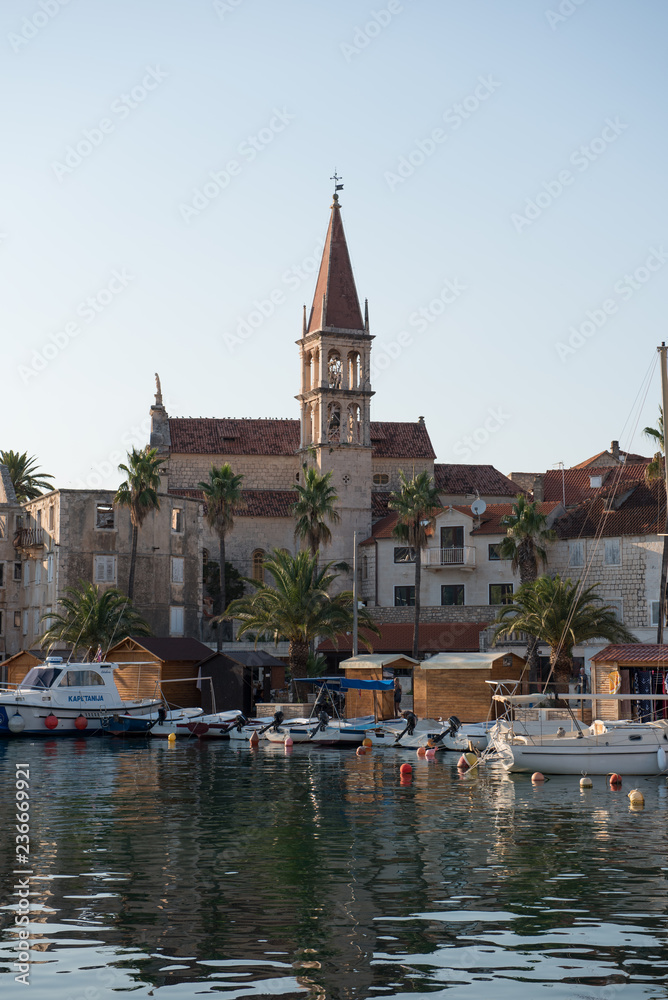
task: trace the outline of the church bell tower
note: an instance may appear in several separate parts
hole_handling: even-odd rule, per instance
[[[370,401],[373,394],[370,382],[370,356],[372,336],[369,331],[368,308],[366,302],[364,318],[361,311],[341,217],[338,193],[335,193],[312,306],[309,314],[304,310],[302,337],[299,342],[301,369],[301,391],[297,397],[301,407],[301,433],[300,452],[303,463],[315,464],[321,473],[332,472],[332,483],[339,497],[340,524],[332,532],[341,543],[333,542],[326,558],[352,558],[352,531],[371,533],[371,464]]]

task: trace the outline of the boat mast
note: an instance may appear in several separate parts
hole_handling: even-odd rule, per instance
[[[657,635],[657,644],[661,645],[663,641],[666,595],[666,587],[668,572],[668,371],[667,362],[668,348],[664,341],[658,349],[661,357],[661,381],[662,395],[664,474],[666,489],[666,517],[663,538],[663,547],[659,601],[659,609]]]
[[[358,577],[357,564],[358,560],[357,545],[357,531],[354,531],[354,538],[353,567],[353,625],[352,648],[352,656],[355,657],[358,655]]]

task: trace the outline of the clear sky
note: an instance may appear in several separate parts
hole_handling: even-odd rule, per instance
[[[668,252],[666,55],[668,4],[656,0],[241,0],[3,0],[0,10],[3,155],[0,242],[3,315],[0,447],[32,453],[61,486],[118,485],[116,465],[129,443],[144,443],[157,370],[170,416],[296,417],[302,304],[312,300],[316,254],[327,227],[334,169],[343,177],[342,213],[361,299],[368,297],[375,358],[373,419],[426,421],[440,462],[491,462],[504,472],[544,470],[560,461],[572,466],[620,439],[623,448],[649,452],[636,428],[654,421],[659,400],[658,374],[642,382],[667,331]]]

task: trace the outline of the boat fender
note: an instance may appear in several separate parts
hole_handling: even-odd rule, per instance
[[[614,773],[610,775],[609,783],[611,788],[617,788],[621,787],[622,783],[622,779],[621,775],[617,773]]]
[[[284,741],[284,746],[289,747],[293,746],[293,741],[290,735],[287,735]]]
[[[18,735],[25,729],[25,720],[17,711],[8,721],[8,728],[13,734]]]
[[[86,729],[88,724],[87,718],[81,713],[75,720],[75,726],[77,730],[82,731]]]
[[[360,756],[364,756],[367,752],[366,747],[362,746],[358,746],[356,750],[356,755]]]
[[[56,716],[51,712],[45,719],[45,724],[46,728],[50,730],[54,730],[58,725],[58,720]]]
[[[664,747],[659,747],[657,751],[657,760],[660,771],[665,771],[668,764],[668,759]]]
[[[435,758],[436,753],[436,749],[434,748],[428,748],[425,752],[425,757],[430,760]]]
[[[632,789],[628,794],[631,809],[642,809],[644,806],[644,797],[642,792],[638,789]]]
[[[580,780],[580,788],[592,788],[593,784],[592,779],[588,775],[584,775]]]

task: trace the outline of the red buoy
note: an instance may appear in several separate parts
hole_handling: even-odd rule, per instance
[[[45,719],[45,725],[47,729],[51,730],[55,729],[58,725],[58,720],[56,716],[51,712]]]
[[[410,763],[405,762],[401,764],[400,769],[400,775],[410,775],[412,772],[412,767]]]
[[[75,719],[75,726],[78,730],[82,731],[86,729],[88,723],[86,718],[82,713]]]
[[[617,773],[613,773],[610,777],[609,782],[611,787],[620,787],[622,784],[622,779],[621,775]]]
[[[540,772],[534,772],[531,779],[533,784],[542,783],[545,781],[545,776]]]

